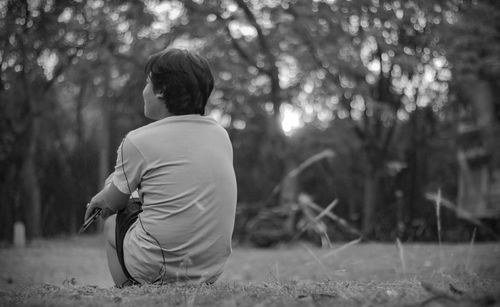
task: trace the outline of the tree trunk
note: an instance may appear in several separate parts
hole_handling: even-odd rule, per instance
[[[99,146],[99,160],[98,183],[98,190],[101,190],[104,186],[106,178],[109,176],[110,170],[110,139],[111,131],[110,133],[111,126],[110,122],[111,118],[111,113],[110,109],[108,105],[106,105],[107,102],[101,102],[101,111],[102,117],[100,129],[98,130]],[[103,229],[104,224],[102,219],[97,219],[97,228],[99,232]]]
[[[297,176],[286,176],[282,182],[282,186],[280,196],[280,206],[284,207],[288,209],[290,213],[285,223],[284,228],[285,231],[291,238],[295,232],[296,220],[295,212],[297,211],[298,181]],[[287,170],[292,168],[287,167]]]
[[[374,229],[373,224],[375,208],[377,201],[377,179],[373,170],[371,166],[366,166],[365,172],[364,189],[363,213],[362,224],[362,233],[367,237],[371,235]]]
[[[2,176],[3,181],[0,185],[0,240],[8,240],[10,241],[13,237],[13,228],[16,217],[16,214],[19,214],[16,202],[17,185],[14,183],[19,182],[16,177],[17,173],[17,166],[14,162],[13,164],[7,166],[6,171]]]
[[[37,144],[36,142],[38,133],[38,119],[34,119],[32,123],[26,132],[26,135],[28,143],[27,151],[23,159],[21,171],[21,178],[23,187],[24,207],[23,205],[26,215],[26,223],[27,235],[29,239],[40,237],[42,236],[41,217],[41,197],[40,188],[37,176],[36,165],[35,161]]]
[[[102,123],[102,127],[99,132],[99,184],[98,188],[101,189],[103,186],[105,181],[109,174],[109,132],[107,120],[107,116],[104,116]]]
[[[75,132],[77,140],[76,151],[76,172],[74,167],[70,175],[74,177],[78,176],[80,171],[84,169],[85,163],[85,158],[83,154],[85,149],[84,146],[84,131],[83,110],[84,102],[87,86],[87,81],[83,79],[76,102],[76,110],[75,119],[76,121]],[[71,234],[75,234],[78,229],[82,217],[79,215],[80,211],[78,206],[85,205],[73,202],[70,202],[70,211],[69,230]],[[77,180],[76,183],[77,187],[76,191],[77,199],[87,199],[91,196],[86,195],[86,186],[82,180]]]
[[[356,187],[355,186],[355,180],[354,176],[349,176],[347,179],[349,183],[348,186],[348,194],[349,196],[347,200],[348,202],[348,215],[350,220],[355,222],[355,223],[359,222],[360,212],[359,204],[354,196],[357,191]],[[354,162],[351,160],[349,160],[349,168],[348,168],[351,174],[354,174],[356,171]],[[351,151],[351,157],[353,157],[355,153]]]

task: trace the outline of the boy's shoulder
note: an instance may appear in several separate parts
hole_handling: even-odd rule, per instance
[[[146,134],[153,129],[155,129],[151,126],[157,122],[154,122],[137,128],[128,132],[127,134],[127,138],[136,139],[136,138],[142,136],[140,135]]]
[[[200,126],[200,131],[203,131],[208,125],[218,130],[224,131],[226,133],[224,128],[214,119],[212,117],[190,114],[186,115],[173,116],[162,119],[148,124],[144,126],[138,128],[131,131],[127,134],[127,138],[129,138],[133,141],[141,140],[159,132],[175,132],[177,127],[182,131],[186,126],[184,125],[195,126]]]

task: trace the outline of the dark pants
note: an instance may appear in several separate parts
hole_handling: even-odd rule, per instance
[[[123,244],[124,239],[127,232],[130,227],[137,219],[140,212],[142,212],[142,205],[139,199],[133,198],[128,200],[128,205],[123,209],[117,212],[116,220],[115,237],[116,249],[119,262],[124,273],[129,281],[124,285],[131,284],[139,284],[130,274],[127,270],[124,263]]]

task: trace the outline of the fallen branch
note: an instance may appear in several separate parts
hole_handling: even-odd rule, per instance
[[[342,226],[348,230],[352,233],[357,235],[361,237],[363,237],[362,233],[358,230],[350,225],[347,221],[331,212],[326,212],[325,215],[331,219],[334,222]],[[319,212],[323,212],[323,208],[316,204],[310,200],[306,202],[304,202],[306,205]]]
[[[297,235],[297,236],[301,234],[309,228],[314,224],[318,222],[326,215],[337,205],[338,201],[338,199],[336,199],[315,217],[307,222],[304,226],[302,226]],[[301,199],[299,196],[299,205],[301,200]]]
[[[425,196],[426,199],[434,202],[439,201],[440,205],[452,211],[456,214],[458,218],[461,218],[485,230],[492,235],[498,240],[500,239],[500,236],[497,234],[490,228],[485,225],[478,219],[474,217],[468,212],[456,206],[450,201],[442,197],[437,193],[427,193]]]
[[[328,149],[321,152],[310,157],[301,163],[300,165],[293,169],[286,175],[283,178],[273,189],[270,196],[269,195],[268,200],[272,198],[281,188],[284,181],[288,178],[297,176],[308,167],[315,163],[316,162],[326,158],[332,158],[336,155],[335,154],[332,150]]]
[[[310,207],[306,206],[306,202],[311,201],[309,196],[302,194],[299,197],[298,204],[307,220],[306,224],[302,227],[300,231],[295,235],[293,239],[297,238],[306,230],[311,227],[320,235],[322,243],[322,247],[326,246],[331,247],[331,242],[327,233],[327,229],[326,224],[321,221],[321,218],[337,204],[335,199],[326,209],[322,210],[319,215],[315,217],[313,212]]]

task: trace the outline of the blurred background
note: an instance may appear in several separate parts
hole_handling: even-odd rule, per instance
[[[324,245],[332,241],[351,240],[360,236],[372,240],[437,241],[437,220],[441,221],[443,241],[487,240],[498,239],[500,221],[500,1],[423,0],[395,1],[371,0],[261,0],[121,1],[0,0],[0,242],[12,243],[15,225],[24,225],[28,239],[76,234],[83,220],[85,204],[101,187],[114,166],[118,144],[127,132],[148,123],[143,116],[142,90],[145,84],[144,65],[149,55],[168,47],[190,48],[208,58],[217,82],[206,111],[228,130],[234,149],[234,163],[238,184],[238,207],[234,241],[265,246],[302,238]],[[321,212],[329,218],[315,218]]]

